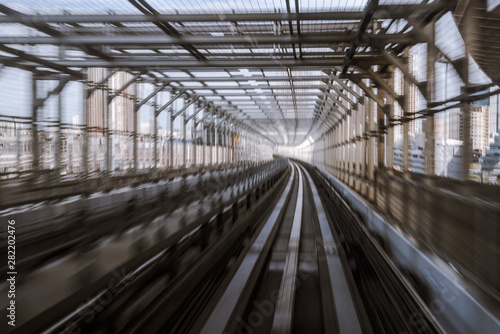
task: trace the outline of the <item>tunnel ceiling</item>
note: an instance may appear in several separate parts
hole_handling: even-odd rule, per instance
[[[58,78],[61,73],[81,81],[86,67],[103,67],[124,70],[137,74],[140,82],[168,83],[165,88],[176,92],[184,90],[191,98],[199,97],[263,135],[276,145],[296,145],[322,131],[323,114],[335,112],[341,118],[360,95],[350,87],[375,72],[382,77],[390,64],[408,47],[428,40],[417,27],[437,18],[455,7],[455,1],[325,1],[254,1],[246,0],[224,1],[169,1],[151,0],[109,1],[91,0],[74,2],[63,0],[50,0],[50,9],[45,1],[3,1],[0,7],[0,63],[29,70],[41,78]]]

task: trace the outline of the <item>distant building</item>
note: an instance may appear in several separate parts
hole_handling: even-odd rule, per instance
[[[448,135],[445,139],[463,140],[463,137],[461,137],[461,117],[462,115],[460,110],[456,109],[454,110],[450,110],[448,113],[448,121],[447,125],[448,127],[447,129]]]
[[[410,143],[409,158],[409,170],[416,173],[425,174],[426,172],[425,156],[423,147],[424,145],[425,137],[423,133],[418,133],[414,135],[410,133],[409,139]],[[402,139],[395,142],[393,156],[394,162],[394,166],[396,170],[402,170],[403,161]]]
[[[134,113],[133,109],[134,103],[134,85],[130,85],[118,96],[113,99],[109,105],[110,121],[110,129],[117,131],[122,131],[129,132],[133,131],[133,121]],[[87,103],[88,117],[88,126],[92,129],[97,131],[101,130],[105,127],[104,114],[104,104],[107,103],[107,91],[103,89],[96,89],[90,96]],[[133,75],[127,72],[119,71],[114,74],[109,80],[109,89],[111,92],[116,91],[123,87],[126,83],[132,79]],[[101,68],[88,68],[88,78],[90,86],[96,85],[104,79],[105,75],[105,69]]]
[[[419,93],[418,88],[415,84],[411,84],[409,88],[409,94],[410,92],[409,101],[409,108],[408,112],[411,114],[415,114],[419,108]],[[419,61],[419,57],[418,53],[411,53],[409,56],[409,66],[410,72],[418,82]],[[409,133],[414,134],[419,131],[418,124],[416,120],[409,121]]]
[[[435,174],[439,176],[455,178],[460,178],[462,170],[461,171],[462,158],[461,153],[463,142],[458,140],[452,139],[436,139],[435,144]]]
[[[495,135],[496,134],[500,131],[500,94],[496,94],[498,95],[492,95],[490,98],[490,111],[489,128],[489,132],[490,138],[493,143]],[[497,90],[499,86],[491,87],[491,91]]]
[[[485,155],[478,159],[481,165],[483,177],[483,182],[488,183],[499,184],[500,174],[500,135],[497,133],[495,137],[495,141],[490,144],[490,149],[486,150]]]
[[[87,102],[88,120],[87,122],[88,126],[91,130],[103,132],[101,130],[105,128],[104,116],[105,90],[101,89],[96,89],[91,93]],[[96,85],[102,81],[104,77],[104,70],[101,68],[89,68],[87,71],[87,76],[89,83],[89,87]]]
[[[470,131],[469,138],[471,139],[472,149],[481,152],[482,155],[484,155],[485,151],[488,147],[489,143],[489,125],[490,107],[487,105],[470,105]],[[463,141],[463,124],[461,127],[461,138]],[[461,115],[461,123],[463,123],[463,115]]]
[[[448,119],[436,117],[434,119],[434,138],[437,139],[444,139],[446,138],[445,133],[445,127],[448,122]],[[425,130],[426,126],[427,120],[423,120],[423,127]]]
[[[22,123],[12,122],[0,122],[0,150],[1,154],[0,165],[0,174],[27,170],[31,167],[32,155],[31,157],[32,147],[32,138]]]

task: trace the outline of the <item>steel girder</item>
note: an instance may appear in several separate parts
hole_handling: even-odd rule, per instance
[[[361,20],[363,16],[363,12],[359,11],[331,11],[329,12],[273,13],[260,13],[238,14],[229,13],[223,14],[198,14],[148,15],[124,14],[113,15],[103,14],[92,15],[88,14],[76,15],[24,15],[22,18],[9,16],[0,16],[0,23],[19,23],[23,20],[32,24],[51,23],[67,24],[84,23],[98,23],[163,22],[179,23],[188,22],[262,22],[289,21],[287,20],[298,21],[350,20],[357,21]],[[372,17],[374,20],[406,18],[423,14],[430,13],[439,12],[443,10],[450,9],[450,4],[440,1],[435,3],[411,5],[379,5]]]
[[[52,61],[52,65],[43,64],[48,67],[55,68],[55,66],[70,67],[77,67],[134,68],[147,68],[153,71],[159,71],[168,69],[189,70],[194,70],[207,69],[205,70],[240,68],[259,68],[277,69],[281,70],[284,68],[305,69],[303,68],[320,70],[343,64],[343,57],[331,58],[320,58],[286,59],[281,60],[271,59],[249,59],[227,60],[209,60],[205,61],[189,60],[150,60],[142,58],[136,58],[130,57],[130,59],[124,60],[111,60],[97,59],[75,60],[56,60]],[[390,63],[384,57],[378,56],[371,57],[355,58],[353,64],[363,67],[375,65],[385,65]],[[16,60],[20,65],[33,66],[40,62],[28,59],[27,63],[20,58]],[[77,75],[77,72],[69,74]]]
[[[197,35],[177,37],[161,35],[155,35],[141,36],[133,35],[111,36],[80,35],[52,37],[44,36],[20,36],[0,37],[0,44],[37,44],[41,45],[46,44],[76,46],[84,44],[97,45],[183,45],[189,44],[198,46],[203,45],[244,44],[254,45],[271,44],[314,43],[348,43],[357,37],[354,33],[346,32],[341,33],[297,35],[290,36],[286,35],[250,35],[240,36],[236,35],[220,36],[201,36]],[[398,33],[392,34],[377,34],[367,33],[366,35],[369,40],[379,44],[395,43],[408,44],[423,42],[420,38],[407,34]]]

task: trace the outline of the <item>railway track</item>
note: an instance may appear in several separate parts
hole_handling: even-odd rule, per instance
[[[307,172],[299,165],[293,163],[294,175],[281,199],[285,205],[275,207],[275,215],[281,219],[270,217],[267,223],[269,227],[263,230],[240,267],[237,273],[207,319],[199,322],[205,322],[200,333],[291,333],[334,333],[338,332],[351,333],[370,333],[367,317],[359,306],[359,298],[356,289],[349,289],[349,283],[352,279],[348,272],[344,272],[341,255],[334,239],[316,189]],[[260,261],[248,261],[256,256]]]
[[[56,333],[70,330],[84,333],[356,333],[442,333],[443,331],[413,289],[390,261],[354,213],[321,175],[308,166],[292,162],[287,171],[243,198],[200,227],[197,236],[203,236],[193,243],[188,236],[161,252],[124,278],[127,282],[126,286],[113,294],[109,302],[97,313],[88,304],[84,310],[75,311],[48,328],[46,332]]]
[[[388,333],[440,333],[442,330],[404,278],[391,263],[346,204],[316,173],[307,171],[302,165],[292,163],[294,172],[278,204],[243,259],[231,280],[217,292],[205,312],[201,313],[191,333]]]

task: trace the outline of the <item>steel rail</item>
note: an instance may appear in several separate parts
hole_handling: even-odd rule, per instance
[[[294,309],[296,285],[300,250],[300,239],[302,223],[302,213],[304,202],[304,190],[302,172],[298,168],[298,181],[299,183],[297,203],[294,214],[294,218],[289,242],[287,255],[281,283],[272,326],[272,333],[290,333],[292,328],[293,313]]]
[[[239,305],[246,304],[248,297],[248,292],[253,290],[256,283],[256,278],[262,266],[276,234],[290,198],[293,181],[295,177],[295,172],[293,168],[288,184],[270,216],[251,247],[225,291],[202,328],[200,334],[223,333],[229,327]]]
[[[316,210],[324,249],[326,258],[326,264],[328,268],[329,279],[335,305],[336,318],[340,334],[349,333],[363,333],[362,329],[354,301],[355,299],[349,287],[348,280],[346,276],[345,271],[339,252],[340,245],[335,240],[331,229],[329,225],[328,220],[317,189],[309,173],[304,168],[303,172],[310,185],[314,203]],[[300,168],[303,169],[302,165]]]

